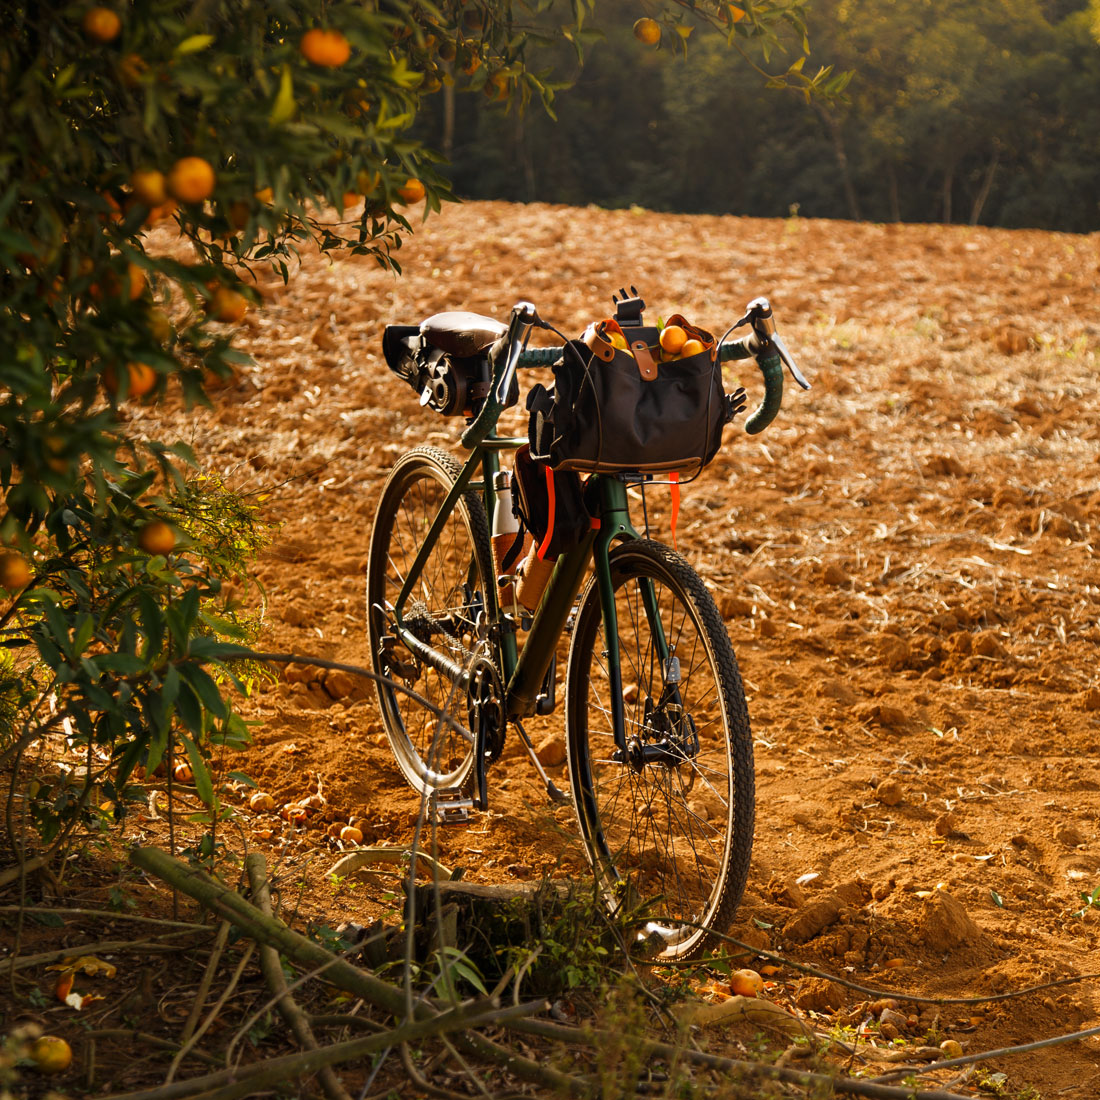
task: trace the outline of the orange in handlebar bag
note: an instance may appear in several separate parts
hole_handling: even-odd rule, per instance
[[[712,460],[721,444],[723,426],[729,419],[715,337],[675,314],[666,324],[681,327],[688,337],[683,346],[695,354],[670,353],[661,349],[659,328],[619,322],[617,317],[590,324],[580,339],[567,343],[551,389],[537,385],[528,393],[529,435],[532,455],[547,462],[553,469],[586,472],[696,473]]]

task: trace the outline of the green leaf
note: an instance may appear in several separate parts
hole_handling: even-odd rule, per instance
[[[215,806],[215,794],[211,777],[205,760],[196,743],[190,738],[185,735],[180,736],[193,773],[195,785],[200,798],[207,806]]]
[[[203,732],[203,711],[200,699],[190,685],[181,677],[179,694],[176,703],[179,716],[189,730],[197,736],[201,736]]]
[[[146,760],[146,768],[150,774],[160,765],[166,754],[168,745],[169,729],[168,723],[165,721],[150,731],[149,750]]]
[[[94,656],[91,660],[94,666],[101,671],[110,671],[118,673],[124,676],[137,676],[146,670],[146,662],[135,655],[122,653],[109,653]]]
[[[208,34],[195,34],[183,40],[176,48],[175,52],[177,56],[184,56],[196,53],[206,49],[215,41],[215,36]]]
[[[289,65],[284,65],[281,72],[279,89],[276,95],[269,117],[270,124],[277,125],[290,120],[294,116],[296,109],[296,104],[294,96],[292,72]]]
[[[181,668],[181,675],[185,682],[191,686],[206,711],[218,718],[225,718],[227,711],[227,706],[216,684],[202,667],[196,664],[190,663]]]
[[[223,660],[248,658],[253,651],[247,647],[236,643],[223,641],[204,635],[199,635],[191,639],[188,651],[190,656],[199,660]]]
[[[61,928],[65,927],[65,921],[59,914],[50,912],[30,912],[26,914],[32,921],[46,927],[55,928]]]

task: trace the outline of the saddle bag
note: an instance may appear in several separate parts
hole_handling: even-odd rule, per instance
[[[579,340],[569,341],[555,370],[553,387],[534,386],[527,397],[531,454],[556,469],[588,472],[695,473],[712,460],[721,443],[723,427],[730,417],[714,336],[675,314],[666,325],[678,325],[703,348],[690,354],[671,356],[661,350],[659,328],[641,325],[641,299],[621,301],[615,317],[591,324]]]
[[[416,326],[388,325],[383,332],[383,355],[390,370],[407,383],[420,395],[420,403],[446,416],[473,416],[489,392],[491,375],[487,351],[506,330],[505,326],[491,318],[463,311],[452,311],[433,315]],[[514,404],[518,399],[518,385],[514,384],[509,392],[507,405]]]

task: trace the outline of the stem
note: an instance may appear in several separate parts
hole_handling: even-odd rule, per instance
[[[223,920],[218,928],[214,943],[194,1001],[180,1037],[180,1044],[186,1048],[197,1024],[210,989],[213,977],[228,939],[230,928],[229,922]],[[170,1081],[174,1073],[175,1064],[166,1079]]]

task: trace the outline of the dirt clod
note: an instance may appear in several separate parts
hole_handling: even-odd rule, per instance
[[[921,916],[922,937],[925,944],[934,951],[945,952],[977,944],[983,937],[982,930],[969,915],[963,905],[943,890],[936,890],[925,901]]]
[[[796,1004],[799,1008],[824,1014],[830,1014],[841,1010],[845,1003],[845,989],[837,983],[821,978],[809,977],[799,981],[795,989],[794,998]]]
[[[558,767],[565,763],[566,757],[566,747],[564,737],[557,735],[550,735],[540,742],[536,748],[536,755],[544,767]]]
[[[896,778],[886,778],[875,787],[875,798],[886,807],[892,807],[900,805],[905,800],[905,793],[902,785]]]

